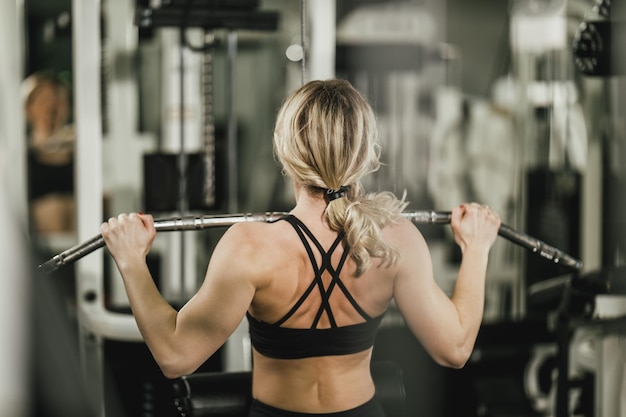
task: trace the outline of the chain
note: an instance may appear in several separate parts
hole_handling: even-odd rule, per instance
[[[207,206],[211,207],[216,203],[215,158],[215,125],[214,114],[213,91],[213,48],[209,47],[204,49],[202,57],[202,63],[201,82],[203,106],[203,127],[204,149],[204,165],[205,171],[204,190],[204,201]],[[205,45],[213,45],[215,40],[214,35],[209,32],[205,32]]]

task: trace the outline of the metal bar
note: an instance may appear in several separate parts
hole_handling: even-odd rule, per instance
[[[505,224],[501,224],[498,234],[502,237],[539,255],[548,260],[553,262],[575,270],[581,270],[583,266],[582,261],[542,241],[527,234],[520,232]],[[428,223],[445,224],[450,222],[451,212],[423,211],[417,211],[415,212],[405,212],[404,215],[416,223]]]
[[[236,223],[249,222],[272,222],[287,214],[283,212],[270,212],[261,214],[242,214],[220,215],[189,216],[155,220],[155,227],[157,231],[172,231],[199,230],[212,227],[227,227]],[[516,244],[526,248],[548,260],[575,270],[581,270],[583,265],[581,261],[542,241],[526,234],[515,230],[508,225],[502,224],[498,232],[500,236]],[[105,245],[102,235],[98,235],[87,241],[62,252],[39,266],[44,272],[49,273],[61,267],[72,263],[101,247]],[[413,211],[403,213],[403,216],[418,224],[448,224],[451,220],[451,212],[441,211]]]
[[[244,12],[235,10],[194,9],[189,13],[183,8],[149,9],[151,8],[137,7],[135,17],[135,22],[138,27],[143,28],[174,27],[213,29],[243,30],[266,31],[277,31],[279,19],[278,13],[271,11],[248,11]]]
[[[252,10],[260,7],[260,0],[202,0],[198,1],[190,0],[152,0],[150,3],[152,8],[169,7],[193,8],[193,10],[203,9],[220,10],[232,9],[235,10]]]
[[[155,219],[155,227],[157,231],[175,231],[198,230],[213,227],[227,227],[237,223],[254,221],[261,222],[269,222],[277,219],[287,213],[267,213],[263,214],[242,214],[220,215],[189,216],[160,219]],[[76,245],[56,255],[38,267],[45,273],[50,273],[62,266],[71,264],[105,245],[104,240],[100,234],[80,244]]]
[[[516,244],[526,248],[546,259],[553,262],[577,271],[582,270],[583,262],[564,252],[536,238],[515,230],[509,226],[504,224],[500,226],[499,235],[508,240]]]

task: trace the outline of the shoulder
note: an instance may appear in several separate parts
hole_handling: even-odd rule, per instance
[[[425,264],[430,262],[430,250],[423,234],[413,222],[406,218],[401,218],[397,221],[383,229],[383,239],[397,250],[399,255],[399,267],[415,268],[415,264]]]
[[[430,249],[424,236],[416,225],[408,219],[402,218],[397,222],[387,227],[383,230],[383,238],[398,251],[398,260],[396,266],[396,283],[406,282],[406,280],[413,281],[413,278],[420,278],[417,280],[424,283],[432,281],[432,261]]]
[[[404,217],[400,217],[398,220],[386,226],[383,230],[383,236],[385,240],[391,244],[401,248],[408,244],[416,244],[425,243],[424,238],[420,230],[408,219]]]
[[[229,227],[221,239],[221,244],[235,244],[242,249],[250,248],[257,249],[280,243],[285,238],[285,231],[292,228],[287,222],[281,221],[269,223],[267,222],[251,222],[237,223]]]
[[[291,226],[286,222],[281,221],[273,223],[257,222],[236,223],[228,228],[218,243],[213,254],[212,259],[227,261],[242,272],[246,270],[253,270],[259,273],[264,270],[272,268],[274,264],[283,260],[286,252],[293,247],[294,234],[288,233]]]

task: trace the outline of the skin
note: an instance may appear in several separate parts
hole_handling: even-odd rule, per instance
[[[51,136],[67,123],[69,115],[69,100],[68,91],[49,83],[43,83],[36,90],[26,105],[26,115],[27,121],[31,127],[30,146],[39,151],[38,156],[41,161],[48,164],[55,165],[67,163],[72,158],[71,148],[66,147],[50,151],[45,148]]]
[[[310,282],[311,267],[303,245],[288,222],[235,224],[228,229],[213,252],[204,281],[195,296],[178,313],[161,297],[144,262],[156,233],[152,216],[132,213],[112,218],[101,226],[102,235],[121,273],[138,326],[155,359],[167,377],[173,378],[192,373],[228,339],[248,311],[255,317],[266,322],[275,322],[284,315]],[[464,366],[473,349],[483,314],[485,278],[489,251],[497,236],[500,220],[497,214],[487,207],[472,203],[453,208],[451,227],[463,255],[453,295],[449,298],[436,283],[428,246],[418,229],[406,218],[384,230],[384,238],[400,250],[400,259],[394,266],[384,267],[374,258],[372,267],[357,279],[350,275],[356,266],[349,260],[340,277],[361,307],[372,317],[383,314],[394,299],[410,329],[436,362],[443,366],[457,368]],[[253,350],[253,397],[267,404],[289,410],[308,413],[339,412],[360,405],[374,397],[374,387],[369,370],[372,348],[350,355],[287,360],[270,359]],[[308,226],[324,247],[328,248],[337,236],[324,222],[323,213],[326,203],[322,196],[308,193],[305,188],[295,185],[296,204],[292,212]],[[331,304],[339,326],[363,322],[344,298],[331,296]],[[283,325],[289,327],[309,327],[317,307],[315,296]],[[320,327],[329,326],[324,315]],[[342,252],[333,254],[334,263]]]
[[[49,149],[47,146],[53,134],[65,125],[69,117],[69,94],[66,89],[48,82],[44,82],[33,92],[25,107],[27,121],[31,129],[29,140],[29,146],[33,150],[38,161],[44,164],[55,166],[66,164],[73,158],[73,146],[65,146]],[[39,233],[45,234],[67,232],[73,232],[76,227],[76,203],[73,195],[52,193],[40,197],[30,202],[32,216],[35,230]]]

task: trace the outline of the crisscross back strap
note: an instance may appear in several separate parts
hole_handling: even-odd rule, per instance
[[[275,323],[278,327],[291,317],[300,307],[308,297],[317,285],[321,298],[321,303],[311,326],[311,328],[316,328],[324,312],[327,314],[331,327],[334,328],[337,326],[329,301],[330,295],[337,285],[351,304],[360,315],[368,321],[371,319],[361,308],[342,282],[339,276],[349,253],[349,248],[346,247],[336,268],[332,266],[331,261],[332,255],[344,238],[345,234],[341,231],[327,252],[322,246],[309,229],[298,219],[292,215],[287,215],[278,220],[286,220],[293,226],[304,246],[309,258],[314,272],[314,276],[312,281],[303,294],[285,316]],[[323,271],[328,271],[332,279],[327,288],[324,288],[322,277]],[[321,262],[318,266],[313,250],[309,241],[312,242],[321,255]]]

